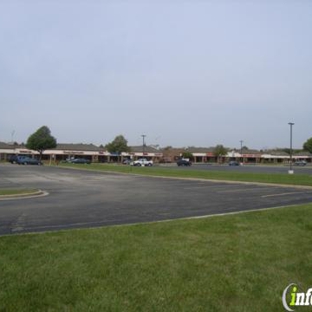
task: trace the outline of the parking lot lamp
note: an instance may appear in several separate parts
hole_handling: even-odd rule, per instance
[[[240,140],[240,150],[241,158],[241,162],[243,162],[242,152],[242,148],[243,140]]]
[[[293,169],[292,156],[293,152],[292,147],[292,128],[294,124],[295,123],[290,122],[288,123],[290,126],[290,161],[289,174],[293,174],[294,173]]]
[[[143,139],[143,149],[142,147],[143,156],[144,158],[145,150],[145,139],[146,135],[142,134],[144,135],[141,135]]]

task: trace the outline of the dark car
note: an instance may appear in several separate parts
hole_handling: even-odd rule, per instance
[[[28,155],[12,155],[8,157],[7,161],[11,163],[12,164],[17,164],[19,159],[27,157],[30,158]]]
[[[229,166],[238,166],[241,164],[239,162],[235,161],[230,161],[229,164]]]
[[[25,156],[17,156],[17,158],[16,163],[20,165],[43,165],[41,164],[43,163],[38,160],[37,159]]]
[[[89,164],[92,162],[88,159],[82,158],[75,158],[77,159],[72,159],[70,162],[74,164]]]
[[[18,157],[20,156],[14,155],[13,155],[9,157],[8,160],[11,164],[13,164],[17,163]]]
[[[122,163],[122,164],[126,165],[130,165],[131,161],[131,159],[124,159]]]
[[[186,159],[180,159],[177,161],[177,165],[180,166],[191,166],[192,163],[188,160]]]

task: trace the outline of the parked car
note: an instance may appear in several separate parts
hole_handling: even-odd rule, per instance
[[[122,164],[126,165],[130,165],[131,164],[131,160],[129,159],[124,159],[122,163]]]
[[[17,158],[16,163],[20,165],[42,165],[44,164],[40,161],[34,158],[29,157],[25,156],[17,156]]]
[[[191,166],[192,164],[190,160],[186,159],[180,159],[177,161],[177,165],[180,166]]]
[[[239,162],[235,161],[230,161],[229,164],[229,166],[238,166],[241,164]]]
[[[149,160],[148,160],[145,158],[141,158],[137,160],[132,162],[131,163],[132,166],[153,166],[153,161]]]
[[[77,159],[72,159],[71,158],[70,163],[77,164],[89,164],[92,162],[88,159],[82,158],[75,158]]]
[[[308,163],[304,160],[299,160],[295,162],[295,165],[298,166],[304,166]]]
[[[9,157],[8,160],[11,164],[17,163],[17,160],[19,156],[15,155],[13,155]]]
[[[25,155],[12,155],[8,157],[7,161],[11,163],[12,164],[16,164],[18,163],[18,159],[24,158],[27,157],[31,158],[29,156]]]

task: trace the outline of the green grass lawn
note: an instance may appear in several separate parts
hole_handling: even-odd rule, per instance
[[[312,204],[301,206],[215,217],[128,226],[118,226],[93,229],[65,231],[41,234],[32,234],[0,237],[0,311],[173,311],[284,311],[281,299],[284,288],[291,283],[296,283],[306,290],[312,286]],[[310,308],[296,309],[296,311],[310,311]]]
[[[232,171],[231,172],[225,171],[196,170],[195,166],[191,169],[184,170],[173,168],[164,168],[159,166],[151,167],[136,167],[123,165],[109,164],[95,164],[88,165],[60,164],[64,167],[103,171],[115,172],[131,174],[136,174],[152,176],[177,177],[178,178],[194,178],[218,180],[249,182],[271,183],[276,184],[299,185],[312,186],[312,175],[302,174],[294,174],[294,175],[274,173],[270,174],[266,173],[252,173]]]
[[[39,190],[35,189],[22,189],[18,188],[12,189],[7,189],[3,188],[5,189],[0,189],[0,197],[3,196],[21,195],[31,194],[36,192]]]

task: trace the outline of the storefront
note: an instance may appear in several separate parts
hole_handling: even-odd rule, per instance
[[[101,147],[98,147],[92,144],[58,144],[56,148],[54,149],[45,150],[42,155],[42,160],[46,162],[53,162],[57,163],[70,158],[84,158],[89,160],[92,162],[106,163],[115,162],[122,162],[123,159],[127,158],[135,160],[142,157],[146,158],[155,162],[159,162],[163,155],[159,150],[146,146],[143,153],[142,148],[136,147],[131,148],[131,152],[119,154],[110,153]],[[36,151],[27,149],[25,146],[19,145],[12,145],[0,142],[0,160],[5,161],[9,160],[10,156],[17,155],[26,155],[38,158],[40,154]]]

